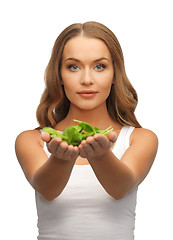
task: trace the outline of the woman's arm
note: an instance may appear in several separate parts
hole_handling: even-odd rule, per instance
[[[113,138],[113,133],[110,133],[107,138],[98,134],[93,137],[95,138],[88,138],[86,142],[83,142],[80,146],[81,155],[87,157],[99,181],[107,192],[111,196],[116,199],[120,199],[128,193],[137,187],[144,179],[147,175],[153,163],[157,150],[158,144],[158,140],[156,135],[152,132],[148,130],[140,128],[136,128],[131,135],[130,140],[130,145],[120,160],[109,150],[104,151],[109,145],[110,140]]]
[[[46,133],[41,136],[40,131],[36,130],[32,131],[26,131],[22,133],[17,137],[15,145],[16,153],[17,157],[27,179],[34,189],[40,193],[44,198],[48,200],[52,200],[56,197],[60,195],[67,183],[69,178],[76,159],[79,153],[79,149],[72,146],[68,146],[67,143],[62,142],[60,138],[52,139],[48,144],[49,151],[53,154],[48,158],[47,155],[43,149],[43,145],[44,143],[41,139],[48,142],[50,139],[50,135]]]

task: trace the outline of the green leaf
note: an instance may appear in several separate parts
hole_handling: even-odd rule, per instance
[[[100,130],[96,127],[94,127],[94,132],[96,133],[100,133]]]
[[[51,138],[55,138],[58,137],[62,138],[63,134],[64,133],[58,132],[54,129],[49,127],[45,127],[44,129],[43,127],[43,131],[49,133],[51,136]]]
[[[63,138],[63,133],[61,132],[57,132],[57,137]]]
[[[78,133],[79,131],[79,133],[83,130],[82,127],[83,126],[77,125],[75,126],[74,126]]]
[[[71,145],[75,146],[79,146],[80,145],[80,141],[75,141],[77,142],[74,141],[70,143],[72,144]]]
[[[50,134],[51,138],[53,139],[57,137],[57,134]]]
[[[94,132],[90,132],[88,133],[83,133],[82,136],[82,140],[85,140],[87,137],[92,136],[96,133]]]
[[[63,134],[66,138],[67,137],[68,144],[71,144],[72,139],[74,134],[78,133],[75,127],[73,126],[69,126],[71,127],[67,127],[64,131]]]
[[[79,123],[79,127],[80,125],[84,131],[89,132],[93,132],[94,130],[92,126],[88,123],[84,122],[80,122],[82,123]]]
[[[50,127],[47,127],[43,128],[44,133],[45,132],[48,132],[50,134],[56,134],[58,132],[56,130]]]
[[[82,133],[77,133],[73,135],[72,140],[72,141],[76,142],[74,141],[78,142],[81,142],[82,140]]]

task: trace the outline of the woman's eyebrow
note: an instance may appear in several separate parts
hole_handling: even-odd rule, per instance
[[[68,58],[64,61],[72,60],[78,62],[79,62],[81,61],[75,58]]]
[[[109,59],[104,57],[94,60],[94,62],[99,62],[97,61],[105,60],[109,61]]]
[[[102,57],[101,58],[95,59],[94,62],[98,62],[102,60],[106,60],[109,61],[108,58]],[[70,58],[72,57],[68,58],[64,61],[72,60],[78,62],[80,62],[80,60],[75,58]]]

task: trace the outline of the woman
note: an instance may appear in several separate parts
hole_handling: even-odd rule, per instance
[[[130,240],[134,238],[136,195],[138,186],[148,174],[156,155],[158,143],[157,137],[152,131],[142,128],[138,122],[134,113],[137,103],[137,95],[126,75],[122,50],[116,37],[106,26],[96,22],[87,22],[83,24],[74,24],[66,28],[59,36],[55,42],[50,60],[46,70],[46,86],[37,110],[37,118],[40,125],[39,129],[23,132],[16,138],[16,154],[27,179],[36,192],[36,198],[39,234],[38,239],[42,240],[63,239],[89,239]],[[41,129],[46,126],[52,127],[58,131],[63,131],[67,127],[75,124],[73,119],[89,122],[92,126],[96,126],[100,129],[104,129],[111,125],[115,131],[108,133],[107,137],[101,134],[96,134],[82,141],[79,146],[68,145],[59,138],[52,139],[48,133],[43,134]]]

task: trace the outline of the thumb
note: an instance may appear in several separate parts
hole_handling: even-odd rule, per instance
[[[114,132],[116,131],[113,131],[109,132],[107,136],[108,140],[114,143],[116,141],[117,137],[116,133]]]
[[[51,137],[49,133],[43,133],[41,134],[41,138],[44,142],[48,143],[51,139]]]

